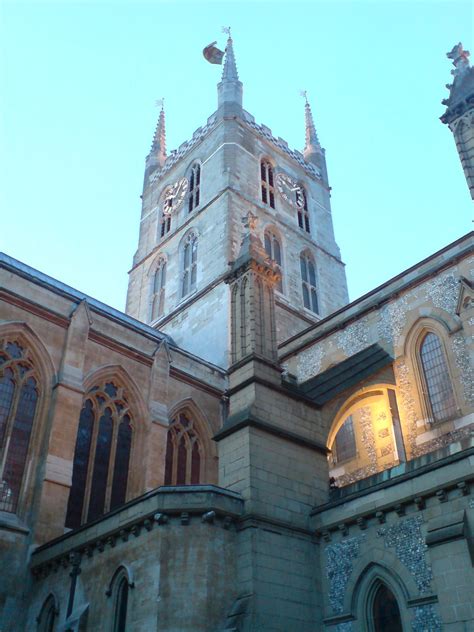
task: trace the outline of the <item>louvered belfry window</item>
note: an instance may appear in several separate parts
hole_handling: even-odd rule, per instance
[[[310,233],[310,229],[309,212],[307,202],[307,198],[306,194],[304,190],[297,190],[296,194],[297,198],[298,212],[298,223],[299,227],[309,233]]]
[[[428,332],[424,337],[420,346],[420,356],[427,392],[429,403],[434,421],[442,421],[456,415],[457,410],[454,393],[450,377],[445,354],[440,338],[432,332]]]
[[[38,380],[33,363],[30,358],[28,350],[15,341],[5,341],[0,347],[0,471],[0,511],[15,513],[18,507],[33,427],[39,396]]]
[[[200,195],[201,173],[201,167],[199,163],[197,163],[192,166],[189,181],[188,206],[188,211],[191,212],[199,206],[200,202]]]
[[[197,253],[198,243],[197,236],[192,232],[186,239],[184,244],[183,253],[182,287],[182,297],[184,297],[196,288],[197,276]]]
[[[261,194],[262,202],[267,205],[274,209],[275,207],[274,176],[273,167],[268,161],[263,160],[260,164],[261,186]]]
[[[127,396],[123,388],[117,386],[111,381],[89,390],[80,415],[75,448],[72,479],[66,518],[66,527],[75,528],[100,516],[125,502],[127,493],[128,477],[133,435],[132,419]]]

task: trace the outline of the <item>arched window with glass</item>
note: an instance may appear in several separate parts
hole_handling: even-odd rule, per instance
[[[196,289],[197,275],[197,264],[198,242],[197,235],[192,231],[185,239],[183,247],[182,290],[182,297],[184,297]]]
[[[57,620],[58,610],[56,604],[56,600],[51,593],[44,602],[39,615],[37,618],[37,632],[54,632],[55,628],[55,624]]]
[[[106,592],[107,597],[111,598],[112,608],[109,621],[112,625],[106,629],[110,629],[114,632],[126,632],[130,629],[129,612],[129,608],[131,592],[135,585],[129,575],[129,571],[124,566],[120,566],[115,572]]]
[[[165,464],[165,485],[176,485],[197,484],[201,483],[202,478],[203,454],[202,444],[192,416],[185,412],[180,412],[172,421],[168,431]]]
[[[304,307],[319,315],[319,310],[316,280],[316,269],[313,257],[307,252],[305,252],[300,255],[300,266],[302,285],[302,291]]]
[[[281,276],[276,288],[279,292],[283,292],[283,284],[282,280],[283,276],[282,257],[282,250],[280,242],[278,238],[272,230],[266,230],[264,236],[264,240],[265,250],[269,258],[273,260],[277,265]]]
[[[457,409],[455,397],[443,344],[439,336],[430,331],[422,336],[419,346],[419,356],[427,402],[433,421],[438,422],[451,418],[457,414]]]
[[[33,427],[38,406],[39,394],[38,378],[28,350],[15,340],[6,340],[0,346],[0,469],[0,511],[16,513],[21,493]]]
[[[309,213],[307,201],[307,195],[302,187],[298,187],[296,191],[296,203],[298,211],[298,223],[299,227],[309,233],[310,233],[310,226]]]
[[[354,430],[354,425],[352,415],[349,415],[337,432],[332,448],[332,453],[333,461],[336,463],[349,460],[355,458],[357,454],[356,440]]]
[[[86,522],[89,522],[124,503],[127,495],[128,478],[133,436],[133,425],[128,396],[123,388],[112,381],[89,389],[80,414],[74,455],[72,481],[67,510],[65,527],[75,528]]]
[[[155,320],[164,314],[165,298],[166,274],[166,268],[167,266],[165,258],[160,258],[159,260],[152,278],[152,288],[151,311],[151,320]]]
[[[271,164],[268,160],[262,160],[260,164],[261,188],[261,198],[263,203],[269,206],[274,209],[275,207],[274,175],[273,168]]]
[[[199,206],[200,202],[201,169],[201,165],[199,163],[195,163],[191,168],[189,180],[188,207],[188,212],[191,212]]]

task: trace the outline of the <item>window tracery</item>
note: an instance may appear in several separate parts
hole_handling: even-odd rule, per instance
[[[271,163],[266,160],[262,160],[260,164],[261,186],[261,194],[262,202],[267,205],[274,209],[275,207],[274,173]]]
[[[202,476],[201,472],[203,457],[203,448],[194,421],[191,416],[186,413],[181,412],[172,420],[168,432],[165,465],[165,485],[173,485],[200,484]]]
[[[39,398],[38,380],[27,349],[23,348],[17,341],[6,341],[0,348],[0,454],[1,458],[0,467],[1,476],[0,485],[0,511],[5,511],[13,513],[17,511],[27,459],[31,435]]]
[[[430,410],[434,421],[439,422],[447,419],[455,415],[457,411],[456,403],[446,357],[441,340],[435,333],[429,331],[422,337],[419,349],[419,356]]]
[[[188,212],[191,212],[199,206],[200,202],[200,195],[201,173],[201,167],[199,163],[195,163],[191,169],[189,181],[188,206]]]
[[[267,230],[264,235],[264,240],[265,250],[270,259],[272,259],[277,265],[281,276],[276,288],[279,292],[283,292],[283,286],[282,279],[283,275],[282,264],[282,251],[280,242],[277,236],[271,231]]]
[[[332,447],[334,462],[340,462],[354,458],[357,454],[357,449],[352,415],[349,415],[339,429],[337,433]]]
[[[84,522],[88,522],[124,503],[126,499],[129,465],[132,447],[133,427],[128,398],[123,388],[110,381],[89,390],[80,415],[74,457],[72,480],[66,518],[66,527],[75,528]]]
[[[164,314],[165,297],[166,275],[166,270],[167,264],[165,258],[160,258],[155,272],[153,276],[152,299],[151,320],[155,320]]]
[[[316,270],[313,258],[309,253],[305,252],[300,255],[300,265],[302,284],[303,303],[304,307],[318,314],[319,310],[316,283]]]
[[[196,288],[197,274],[197,254],[198,242],[197,235],[192,231],[185,240],[183,251],[182,287],[182,297],[184,297]]]

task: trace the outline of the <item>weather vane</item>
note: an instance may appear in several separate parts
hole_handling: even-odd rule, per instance
[[[222,27],[222,32],[226,34],[228,34],[229,37],[231,37],[231,27],[229,26],[227,27]]]
[[[300,89],[302,90],[299,91],[300,96],[301,96],[305,99],[306,103],[308,103],[307,90]]]
[[[164,101],[165,101],[164,97],[161,98],[155,101],[155,106],[158,107],[164,108]]]

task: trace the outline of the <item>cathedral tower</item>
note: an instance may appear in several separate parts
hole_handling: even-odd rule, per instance
[[[334,238],[325,155],[318,139],[309,103],[305,104],[306,142],[304,153],[292,150],[283,139],[275,137],[267,126],[258,124],[242,106],[242,84],[239,79],[232,40],[229,34],[226,48],[222,76],[218,86],[218,108],[190,139],[168,155],[165,142],[165,114],[161,111],[150,153],[146,160],[139,242],[130,274],[127,302],[127,313],[166,332],[180,345],[214,363],[226,367],[230,364],[230,291],[225,279],[231,263],[237,258],[242,238],[241,217],[251,212],[258,218],[259,236],[269,257],[277,265],[281,278],[276,289],[276,336],[280,343],[344,305],[348,299],[344,267]]]
[[[454,136],[457,149],[465,175],[472,199],[474,199],[474,69],[469,62],[470,52],[465,50],[460,42],[446,56],[452,60],[454,68],[451,72],[454,78],[453,83],[446,85],[450,92],[449,98],[443,100],[443,104],[447,106],[447,110],[441,118],[442,122],[448,125]]]

